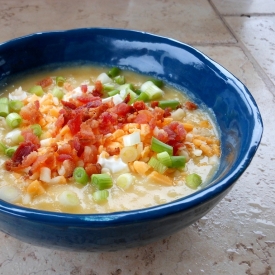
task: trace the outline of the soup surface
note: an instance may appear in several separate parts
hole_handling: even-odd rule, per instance
[[[95,67],[71,67],[24,76],[3,90],[0,100],[0,145],[1,153],[0,198],[15,204],[32,208],[59,212],[80,213],[103,213],[139,209],[169,202],[195,192],[213,176],[219,164],[220,144],[217,128],[209,112],[200,108],[182,93],[155,80],[151,80],[147,77],[115,68],[110,69]]]

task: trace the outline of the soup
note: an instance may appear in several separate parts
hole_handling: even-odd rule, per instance
[[[158,80],[115,68],[108,70],[104,68],[83,66],[66,68],[23,76],[5,89],[0,99],[0,142],[1,155],[0,198],[9,202],[26,207],[58,212],[81,213],[103,213],[139,209],[169,202],[188,195],[198,190],[212,178],[219,164],[220,146],[218,131],[211,113],[204,108],[200,108],[184,94]]]

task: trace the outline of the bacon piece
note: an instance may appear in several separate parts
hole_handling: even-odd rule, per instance
[[[39,85],[43,88],[50,86],[53,82],[53,81],[51,77],[47,77],[37,82],[37,85]]]
[[[82,115],[81,113],[77,113],[73,118],[69,120],[67,124],[70,129],[72,134],[74,135],[78,133],[80,130],[81,125],[82,121]]]
[[[93,96],[97,96],[102,97],[103,95],[103,86],[101,82],[101,80],[100,82],[99,80],[95,82],[95,87],[93,91],[92,90],[92,94]]]
[[[25,146],[24,151],[21,149],[18,150],[17,155],[14,154],[12,159],[7,160],[5,163],[5,167],[7,171],[21,172],[19,171],[30,166],[36,161],[37,157],[37,152],[35,151],[33,151],[29,153],[30,150],[27,150],[27,146]],[[28,149],[31,149],[29,146]],[[18,154],[20,153],[21,155]]]
[[[124,99],[123,102],[127,104],[128,104],[131,99],[130,93],[128,93]]]
[[[32,124],[39,123],[40,120],[43,116],[39,109],[40,105],[38,100],[33,103],[29,103],[21,108],[20,113],[21,117],[27,122],[29,123],[27,124]]]
[[[40,146],[40,141],[38,137],[33,133],[32,129],[25,129],[21,131],[22,136],[24,137],[24,141],[27,142],[29,142],[36,146],[36,151]]]
[[[195,103],[188,101],[185,103],[185,107],[189,110],[196,110],[198,107]]]
[[[135,103],[134,101],[133,107],[134,107],[136,111],[147,109],[147,108],[146,104],[142,101],[136,101]]]
[[[158,101],[152,101],[151,104],[152,109],[153,108],[158,107],[159,103]]]
[[[73,159],[71,155],[67,154],[61,154],[57,156],[57,161],[62,162],[69,159],[70,160],[72,160]]]
[[[126,116],[129,112],[130,114],[131,106],[127,105],[127,104],[123,102],[121,103],[120,103],[114,107],[112,111],[118,115],[121,116]]]
[[[83,153],[81,157],[83,159],[84,163],[91,163],[95,164],[97,161],[97,157],[98,151],[96,147],[97,146],[92,145],[90,146],[85,146],[84,149]]]
[[[23,159],[31,153],[31,152],[36,151],[38,150],[37,145],[36,145],[31,142],[27,141],[28,142],[23,142],[19,145],[17,149],[13,155],[11,159],[17,165],[22,163]]]
[[[63,106],[73,110],[77,108],[76,104],[73,103],[68,101],[61,100],[61,102]]]
[[[76,165],[74,161],[69,159],[68,159],[64,161],[63,164],[63,165],[65,172],[63,175],[64,177],[68,178],[72,176],[73,174],[73,172],[76,167]]]
[[[86,84],[82,84],[81,86],[81,90],[84,94],[85,93],[88,91],[88,86]]]
[[[153,114],[148,110],[140,110],[137,115],[135,119],[134,120],[135,123],[142,124],[148,124],[153,117]]]
[[[37,171],[42,167],[47,167],[51,169],[52,171],[55,167],[56,169],[56,158],[54,154],[54,152],[48,152],[44,154],[37,157],[36,161],[33,164],[31,168],[30,173],[31,175]]]
[[[87,172],[88,176],[90,176],[94,174],[98,174],[101,173],[101,169],[102,169],[101,165],[98,163],[95,164],[91,163],[87,163],[84,167],[85,171]]]

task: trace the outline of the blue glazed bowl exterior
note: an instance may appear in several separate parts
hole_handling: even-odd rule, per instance
[[[220,166],[212,181],[203,189],[193,194],[173,202],[154,207],[132,211],[103,214],[83,215],[56,213],[23,208],[0,201],[0,230],[23,241],[36,245],[54,248],[93,251],[110,251],[142,245],[172,234],[198,220],[208,212],[229,192],[233,185],[249,165],[259,145],[261,139],[263,128],[261,117],[255,101],[245,86],[235,77],[219,65],[197,50],[183,43],[171,39],[137,31],[113,29],[90,28],[34,34],[9,41],[0,45],[0,83],[9,83],[15,75],[31,70],[37,70],[54,64],[67,65],[71,63],[100,65],[109,67],[114,66],[159,78],[184,91],[198,104],[204,103],[215,115],[221,131],[222,153]]]

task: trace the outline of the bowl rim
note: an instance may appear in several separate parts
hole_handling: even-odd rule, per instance
[[[90,27],[82,28],[37,32],[19,37],[0,43],[0,48],[24,39],[34,38],[33,37],[55,33],[70,33],[84,31],[120,32],[143,35],[155,39],[159,39],[169,44],[172,43],[192,54],[196,53],[197,55],[206,60],[213,66],[221,71],[221,73],[234,80],[234,84],[238,86],[249,103],[255,118],[258,124],[252,133],[252,137],[249,149],[245,154],[243,158],[231,174],[225,176],[222,180],[218,180],[211,184],[196,192],[168,203],[140,209],[107,213],[85,214],[78,214],[54,212],[29,208],[17,205],[0,200],[0,213],[34,221],[54,224],[73,225],[73,227],[80,227],[89,225],[89,227],[97,227],[109,225],[136,223],[160,218],[187,210],[200,205],[205,202],[214,198],[227,191],[243,173],[250,163],[260,144],[263,131],[263,124],[260,112],[252,95],[242,82],[220,64],[213,60],[196,48],[176,39],[138,30],[115,28]]]

